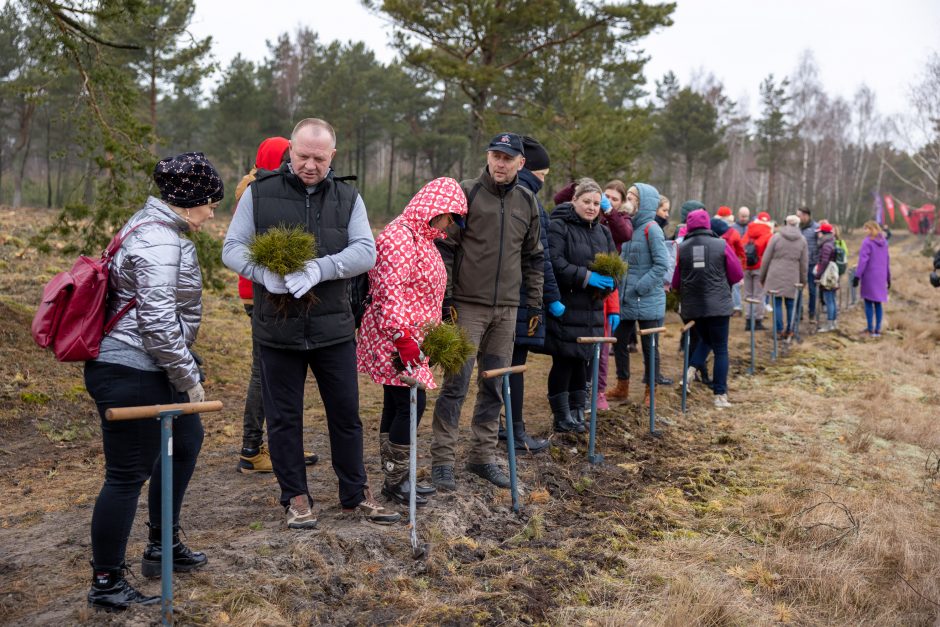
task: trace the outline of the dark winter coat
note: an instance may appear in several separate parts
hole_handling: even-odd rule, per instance
[[[733,313],[731,286],[744,278],[738,258],[723,239],[710,230],[708,216],[704,210],[696,210],[688,215],[688,231],[679,247],[677,266],[672,283],[673,287],[679,290],[683,319],[694,319],[729,316]]]
[[[537,196],[543,184],[538,178],[527,169],[523,168],[518,174],[518,184],[532,192],[538,205],[540,224],[540,238],[544,254],[543,312],[540,323],[533,336],[528,337],[528,324],[527,287],[524,275],[520,291],[520,296],[515,337],[515,344],[533,347],[540,347],[544,345],[545,337],[545,320],[548,315],[548,304],[561,300],[561,295],[554,274],[549,252],[548,232],[549,228],[549,218]]]
[[[822,234],[818,242],[818,260],[815,269],[815,277],[818,282],[827,269],[829,263],[835,261],[835,249],[834,236],[830,233]]]
[[[597,253],[612,253],[616,251],[610,231],[596,220],[588,222],[579,217],[571,203],[563,203],[552,212],[549,229],[549,249],[555,275],[566,310],[561,319],[548,316],[545,350],[550,354],[567,357],[577,357],[588,361],[592,356],[591,345],[577,345],[576,338],[583,336],[604,336],[604,294],[587,284],[590,273],[588,268]]]

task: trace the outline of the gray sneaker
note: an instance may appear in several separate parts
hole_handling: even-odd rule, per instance
[[[509,476],[503,472],[501,468],[495,463],[476,464],[472,463],[466,463],[466,470],[480,477],[501,488],[509,488],[511,484]]]
[[[316,528],[318,521],[311,511],[308,495],[298,495],[290,499],[290,504],[287,509],[287,525],[289,529],[307,530]]]
[[[432,466],[432,484],[438,489],[444,491],[455,491],[457,487],[455,480],[453,466],[449,465]]]
[[[354,508],[343,508],[343,511],[348,513],[355,512],[363,514],[368,521],[378,524],[389,525],[398,522],[401,518],[400,514],[384,507],[377,501],[373,497],[370,490],[367,486],[363,492],[364,499]]]

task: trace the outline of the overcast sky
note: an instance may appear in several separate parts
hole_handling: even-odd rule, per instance
[[[876,92],[879,111],[884,114],[905,113],[908,85],[918,77],[930,51],[940,51],[940,0],[678,0],[673,26],[660,30],[639,44],[650,58],[645,70],[650,86],[668,70],[673,70],[686,85],[695,73],[710,72],[723,82],[730,98],[746,102],[752,116],[758,111],[758,85],[770,71],[780,78],[793,72],[804,49],[812,49],[820,70],[820,79],[829,95],[850,99],[863,82]],[[353,0],[264,0],[250,3],[227,0],[197,0],[192,29],[196,36],[213,35],[215,56],[224,66],[238,53],[257,62],[267,55],[266,40],[275,40],[280,33],[305,25],[318,32],[322,40],[363,40],[383,62],[391,61],[396,53],[388,47],[391,26]]]

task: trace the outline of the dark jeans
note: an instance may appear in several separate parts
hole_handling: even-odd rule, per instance
[[[629,368],[630,360],[628,348],[630,344],[635,342],[636,338],[636,326],[634,321],[621,321],[614,333],[617,342],[613,347],[615,361],[616,375],[617,379],[630,379]]]
[[[557,394],[567,392],[584,391],[586,387],[587,375],[587,361],[576,357],[553,356],[552,365],[548,377],[548,393],[550,397]]]
[[[778,334],[784,331],[790,332],[792,327],[795,299],[775,296],[774,301],[775,328]],[[784,307],[786,311],[786,325],[785,330],[783,321],[784,311]]]
[[[264,415],[262,394],[260,354],[257,341],[252,333],[252,359],[251,368],[245,403],[243,421],[243,448],[256,449],[260,447],[263,441]],[[254,306],[245,304],[245,312],[251,318]]]
[[[883,307],[882,303],[865,299],[864,304],[868,331],[880,333],[883,316]]]
[[[105,420],[105,411],[110,408],[188,402],[186,394],[175,390],[164,372],[143,371],[121,365],[90,361],[85,364],[85,385],[99,411],[105,460],[105,480],[95,504],[91,524],[92,557],[96,568],[116,568],[124,563],[127,543],[143,483],[149,479],[148,502],[149,523],[159,527],[161,520],[161,429],[159,420],[145,419],[113,422]],[[174,419],[172,445],[173,473],[173,523],[178,524],[181,505],[201,448],[204,433],[199,414],[180,416]]]
[[[384,401],[380,429],[380,433],[388,433],[390,442],[399,445],[410,445],[410,387],[383,385],[384,393]],[[426,406],[426,393],[424,389],[417,388],[417,420],[419,425]]]
[[[727,377],[729,366],[728,339],[729,335],[730,317],[725,316],[721,317],[708,317],[696,319],[694,327],[697,331],[699,339],[696,349],[690,355],[690,365],[703,370],[709,351],[714,352],[713,390],[716,395],[727,393]]]
[[[809,319],[815,319],[816,315],[816,304],[818,288],[817,287],[815,273],[815,264],[810,263],[808,268],[806,280],[808,315]]]
[[[649,373],[650,357],[652,345],[652,335],[641,336],[641,342],[644,367],[643,381],[648,384],[649,380]],[[635,321],[641,330],[662,326],[663,319],[655,320],[626,321],[621,323],[621,326],[625,325],[632,328]],[[622,374],[620,364],[617,365],[617,375],[618,379],[630,379],[630,362],[629,353],[626,353],[624,368]],[[659,355],[659,341],[657,341],[657,364],[660,362]],[[657,372],[660,367],[657,365]]]
[[[314,375],[326,414],[333,468],[339,481],[339,499],[344,508],[356,507],[363,499],[366,477],[363,461],[362,426],[358,410],[358,381],[356,367],[355,341],[311,350],[286,350],[260,345],[263,401],[268,427],[268,440],[273,468],[281,489],[280,503],[286,507],[292,497],[303,494],[309,496],[303,450],[303,410],[304,388],[308,367]]]
[[[509,379],[510,383],[511,407],[513,422],[514,425],[522,425],[524,431],[524,419],[523,415],[524,397],[524,373],[517,373],[510,375]],[[529,347],[524,345],[516,345],[514,347],[511,362],[511,366],[523,365],[526,364],[529,351]]]
[[[821,289],[821,293],[822,299],[826,308],[828,321],[836,321],[837,315],[836,290]]]

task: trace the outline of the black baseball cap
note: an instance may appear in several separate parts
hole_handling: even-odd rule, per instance
[[[493,137],[486,151],[499,151],[514,157],[520,155],[524,154],[523,144],[520,136],[512,133],[502,133]]]

